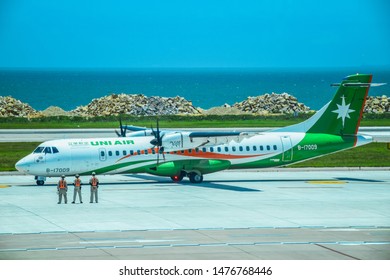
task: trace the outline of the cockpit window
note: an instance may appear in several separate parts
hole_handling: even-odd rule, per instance
[[[53,154],[54,153],[59,153],[58,149],[56,147],[52,147]]]
[[[33,153],[42,153],[45,148],[46,147],[42,147],[40,146],[36,148]]]
[[[50,147],[46,147],[44,151],[45,154],[49,153],[53,153],[51,151],[51,148]]]

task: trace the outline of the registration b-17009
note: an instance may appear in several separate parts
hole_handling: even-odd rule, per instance
[[[118,174],[145,173],[169,177],[178,182],[187,176],[192,183],[202,183],[204,175],[222,170],[275,167],[287,165],[370,143],[373,137],[357,134],[369,88],[377,84],[371,83],[372,75],[357,74],[346,77],[340,84],[334,84],[338,89],[332,100],[309,119],[301,123],[260,133],[229,131],[225,132],[215,131],[200,132],[161,130],[157,124],[156,129],[150,129],[121,125],[121,130],[115,138],[67,139],[47,141],[41,144],[31,153],[16,163],[16,168],[23,173],[35,175],[37,185],[43,185],[47,177],[78,174],[85,175],[95,172],[99,174]]]

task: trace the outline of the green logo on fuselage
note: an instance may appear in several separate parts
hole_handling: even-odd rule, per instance
[[[117,140],[113,141],[108,140],[104,141],[92,141],[89,143],[93,146],[104,146],[121,145],[125,145],[134,144],[134,141],[132,140]]]

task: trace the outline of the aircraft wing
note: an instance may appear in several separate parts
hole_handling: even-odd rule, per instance
[[[246,138],[252,137],[255,133],[251,134],[243,132],[236,132],[232,131],[224,132],[207,131],[203,132],[191,132],[183,131],[181,132],[172,132],[164,133],[159,142],[157,138],[150,142],[155,145],[156,145],[160,142],[165,151],[177,151],[179,150],[197,148],[207,146],[221,145],[230,143],[231,141],[240,142]]]
[[[243,139],[252,137],[253,136],[248,133],[244,132],[225,132],[221,131],[215,132],[212,131],[208,132],[190,132],[189,137],[197,142],[201,142],[205,144],[201,145],[202,146],[221,145],[231,143],[229,142],[234,141],[238,143],[242,141]]]

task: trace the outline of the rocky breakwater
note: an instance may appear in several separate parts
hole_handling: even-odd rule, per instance
[[[37,111],[30,106],[29,104],[21,102],[21,101],[16,99],[9,96],[0,96],[0,117],[26,117],[24,118],[33,117],[37,114]]]
[[[380,114],[388,112],[390,112],[390,97],[385,96],[387,95],[383,95],[381,96],[375,96],[377,97],[368,96],[364,110],[365,113],[369,113]]]
[[[71,111],[73,114],[85,117],[104,116],[124,114],[131,115],[144,116],[167,115],[192,114],[200,114],[200,110],[196,109],[192,104],[192,102],[178,96],[173,98],[159,97],[148,97],[142,94],[125,94],[113,94],[101,98],[93,99],[92,102],[85,106],[78,106],[75,110]]]
[[[286,93],[278,94],[275,93],[269,94],[268,93],[263,95],[255,97],[249,97],[245,100],[241,102],[235,104],[232,106],[244,112],[249,113],[262,115],[275,114],[283,114],[306,113],[311,109],[302,103],[299,103],[295,97]]]

